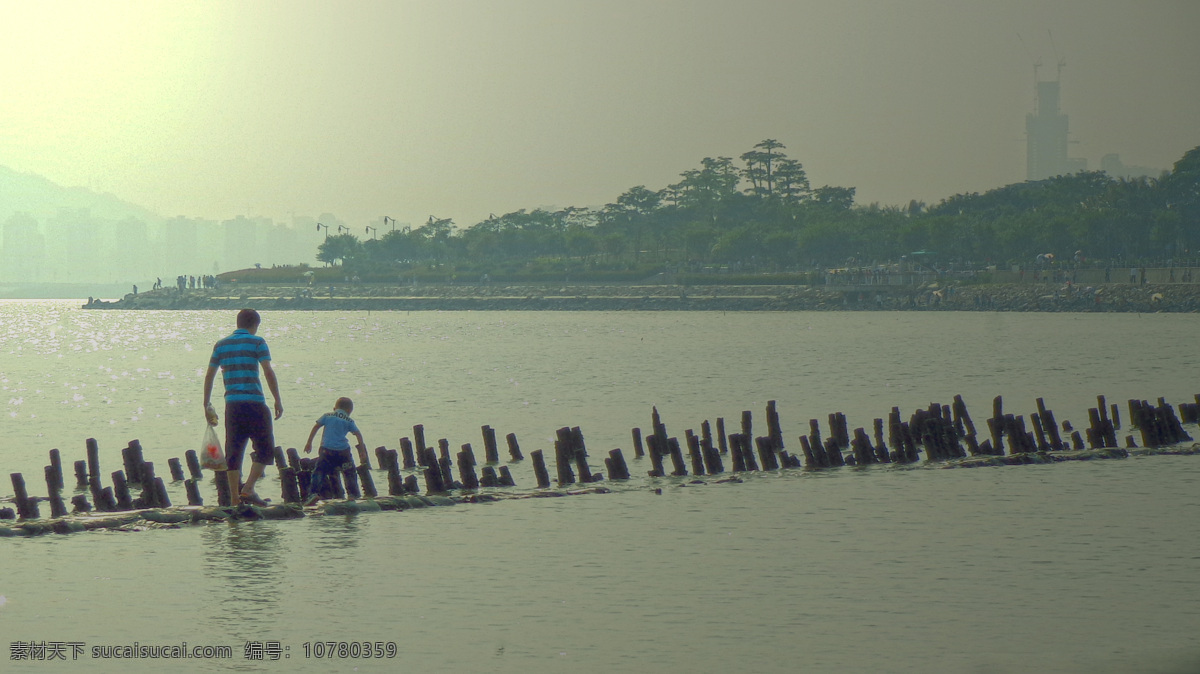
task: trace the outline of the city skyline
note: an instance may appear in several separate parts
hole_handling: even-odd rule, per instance
[[[417,226],[433,214],[467,228],[491,214],[542,207],[601,206],[636,184],[660,190],[708,156],[737,156],[765,137],[781,140],[815,184],[856,187],[859,203],[928,202],[1020,181],[1025,176],[1024,115],[1034,109],[1034,64],[1064,61],[1061,107],[1071,115],[1072,153],[1095,167],[1110,153],[1129,165],[1165,168],[1200,141],[1200,84],[1189,73],[1200,52],[1189,30],[1200,23],[1200,4],[1181,2],[1017,2],[965,4],[930,0],[906,3],[750,2],[561,3],[526,0],[494,6],[475,3],[363,2],[340,8],[318,2],[93,4],[66,0],[35,4],[0,1],[0,119],[0,165],[114,195],[160,214],[220,221],[239,215],[288,223],[297,214],[335,213],[356,226],[391,218]]]

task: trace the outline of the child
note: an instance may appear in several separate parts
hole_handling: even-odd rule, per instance
[[[348,433],[353,433],[357,440],[357,448],[365,452],[365,443],[362,435],[353,419],[349,416],[353,410],[353,404],[350,398],[340,396],[335,403],[334,411],[323,415],[315,422],[304,448],[305,453],[311,453],[313,439],[320,428],[324,427],[319,452],[310,483],[310,495],[305,505],[312,505],[322,498],[327,498],[333,494],[328,482],[331,477],[336,478],[336,472],[354,468],[350,445],[346,437]]]

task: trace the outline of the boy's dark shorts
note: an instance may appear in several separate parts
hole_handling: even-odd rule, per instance
[[[225,415],[226,441],[225,448],[227,464],[230,470],[240,470],[244,450],[248,439],[253,447],[252,459],[253,463],[268,464],[274,462],[274,447],[271,411],[265,403],[248,401],[226,402]]]

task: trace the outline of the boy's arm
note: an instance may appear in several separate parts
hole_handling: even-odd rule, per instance
[[[310,432],[304,448],[305,453],[311,453],[312,449],[312,442],[318,430],[321,426],[320,422],[316,422]]]
[[[358,441],[357,448],[361,449],[365,451],[365,442],[363,436],[358,430],[352,432]]]

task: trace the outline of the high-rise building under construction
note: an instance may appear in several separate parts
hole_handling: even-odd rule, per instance
[[[1060,111],[1060,83],[1057,79],[1053,81],[1036,81],[1036,112],[1027,114],[1026,124],[1027,138],[1027,180],[1037,180],[1086,170],[1086,159],[1073,159],[1068,157],[1068,117]]]

